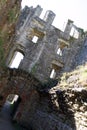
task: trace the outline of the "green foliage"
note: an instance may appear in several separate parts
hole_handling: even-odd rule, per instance
[[[11,23],[16,21],[16,8],[14,8],[10,10],[8,14],[8,21]]]
[[[8,20],[9,22],[13,22],[14,18],[14,11],[12,10],[10,10],[8,16]]]
[[[2,6],[5,4],[6,0],[0,0],[0,9],[2,9]]]

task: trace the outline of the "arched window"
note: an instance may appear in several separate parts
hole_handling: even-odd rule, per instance
[[[24,56],[21,52],[17,51],[16,51],[13,56],[11,61],[9,65],[10,68],[18,68],[20,64],[21,60],[23,60]]]

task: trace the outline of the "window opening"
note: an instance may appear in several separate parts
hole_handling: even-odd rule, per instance
[[[70,33],[70,37],[71,36],[75,38],[78,39],[79,35],[79,33],[73,26]]]
[[[17,101],[19,97],[18,95],[14,94],[9,94],[6,100],[9,104],[14,104],[16,101],[17,103]]]
[[[21,101],[21,99],[19,95],[15,94],[9,94],[6,99],[6,101],[4,105],[5,111],[6,109],[10,110],[5,112],[9,115],[9,116],[13,117],[15,113],[16,112],[19,105]],[[8,106],[8,107],[7,108],[7,106]],[[7,113],[7,112],[8,112],[9,113]]]
[[[76,30],[75,29],[74,38],[78,39],[79,37],[79,32]]]
[[[37,35],[36,37],[35,35],[32,40],[32,42],[37,43],[38,39]]]
[[[22,53],[16,51],[14,54],[14,55],[9,66],[11,68],[18,68],[20,64],[21,60],[23,60],[24,56]]]
[[[55,69],[52,69],[50,76],[51,79],[54,79],[56,75]]]
[[[58,47],[57,54],[61,56],[62,56],[62,50],[59,48]]]
[[[70,32],[70,36],[73,36],[75,32],[75,28],[72,27],[72,28]]]

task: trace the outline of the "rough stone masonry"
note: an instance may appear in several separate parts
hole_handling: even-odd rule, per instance
[[[86,111],[87,107],[86,100],[86,90],[82,90],[81,92],[69,89],[62,90],[58,88],[59,86],[55,87],[46,83],[50,81],[55,80],[59,77],[62,72],[67,72],[71,71],[74,67],[74,63],[76,63],[76,56],[80,54],[81,47],[86,44],[86,39],[83,35],[82,29],[75,26],[73,20],[68,20],[67,24],[65,28],[64,32],[58,29],[52,25],[55,15],[51,10],[47,11],[43,19],[39,18],[42,11],[42,9],[39,5],[35,8],[31,7],[25,7],[21,12],[16,28],[15,36],[13,40],[12,40],[10,52],[8,54],[6,62],[7,69],[0,74],[0,100],[1,108],[5,101],[7,96],[11,94],[17,94],[22,99],[18,107],[16,112],[13,117],[13,120],[16,121],[28,129],[32,128],[34,130],[86,130]],[[18,52],[24,57],[21,59],[17,69],[13,69],[16,68],[11,66]],[[74,33],[70,36],[71,31],[73,27],[78,33],[78,37],[76,38]],[[84,122],[81,121],[84,116]],[[79,95],[80,101],[78,98]]]
[[[64,32],[63,32],[52,25],[55,15],[52,11],[48,10],[45,15],[43,19],[40,18],[40,15],[42,11],[42,9],[39,5],[35,8],[31,7],[24,7],[26,8],[22,10],[17,27],[17,28],[14,40],[12,44],[12,47],[10,51],[9,55],[7,59],[7,66],[11,67],[11,65],[17,52],[20,52],[23,56],[24,58],[21,60],[18,68],[19,68],[28,72],[32,74],[43,83],[48,81],[49,79],[50,81],[50,77],[54,79],[59,75],[60,70],[62,70],[64,69],[68,71],[71,69],[71,66],[75,56],[77,54],[80,44],[82,44],[82,41],[80,41],[81,35],[81,29],[77,27],[73,24],[73,21],[69,20],[68,21]],[[70,32],[73,27],[77,30],[79,35],[78,36],[79,42],[78,44],[78,40],[74,38],[73,39],[74,40],[69,40],[71,39],[70,34]],[[70,55],[70,59],[69,57]],[[53,76],[52,74],[53,72]]]

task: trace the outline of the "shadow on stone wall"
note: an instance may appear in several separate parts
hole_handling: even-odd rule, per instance
[[[59,106],[59,110],[58,110],[60,114],[63,114],[64,115],[63,119],[64,117],[65,124],[69,125],[72,129],[72,130],[76,130],[76,126],[74,117],[74,113],[69,103],[70,103],[68,100],[68,98],[65,93],[64,91],[58,90],[56,93],[57,97],[57,101]]]
[[[33,130],[41,130],[39,129],[44,130],[44,129],[47,130],[76,130],[76,126],[74,117],[74,113],[70,105],[68,101],[68,97],[66,97],[65,91],[60,90],[49,92],[51,90],[44,89],[46,90],[41,91],[40,89],[39,93],[40,99],[38,104],[36,112],[34,114],[30,120],[30,121],[32,125]]]
[[[84,65],[87,63],[87,37],[84,41],[83,45],[81,49],[76,57],[76,61],[75,66]]]

